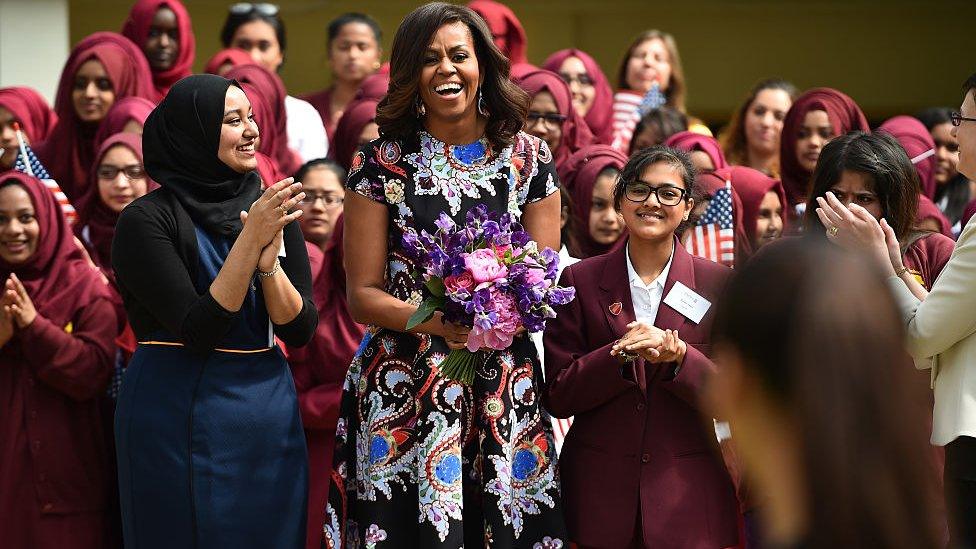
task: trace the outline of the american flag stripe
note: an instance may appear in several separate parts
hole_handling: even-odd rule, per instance
[[[731,184],[727,182],[725,189],[719,189],[712,198],[707,209],[691,232],[690,236],[686,242],[686,249],[693,255],[732,267],[735,259],[734,246],[734,229],[733,225]]]

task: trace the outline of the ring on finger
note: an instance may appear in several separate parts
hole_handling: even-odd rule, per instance
[[[828,230],[828,235],[832,237],[836,236],[839,232],[839,228],[836,226],[830,226]]]
[[[283,204],[276,207],[276,208],[280,213],[281,217],[287,214],[287,209]]]

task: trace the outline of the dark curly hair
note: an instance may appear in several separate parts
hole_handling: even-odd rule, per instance
[[[489,114],[486,126],[486,139],[499,150],[512,144],[515,136],[522,129],[528,110],[529,96],[509,80],[510,63],[493,42],[491,33],[483,19],[468,7],[433,1],[420,7],[404,17],[394,37],[390,62],[390,82],[387,96],[378,104],[376,120],[381,136],[412,144],[416,144],[418,132],[424,127],[416,112],[419,84],[426,51],[435,33],[444,25],[460,22],[467,26],[471,33],[482,77],[481,91]]]

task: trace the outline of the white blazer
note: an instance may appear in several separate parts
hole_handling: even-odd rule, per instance
[[[976,437],[976,217],[964,227],[949,260],[924,301],[919,301],[898,277],[890,277],[889,283],[907,326],[907,346],[919,369],[931,368],[931,383],[934,390],[934,405],[932,443],[942,447],[960,436]]]

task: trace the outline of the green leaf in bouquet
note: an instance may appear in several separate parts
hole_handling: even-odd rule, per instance
[[[441,298],[445,297],[445,286],[441,278],[432,277],[426,281],[426,286],[433,296]]]
[[[444,297],[434,297],[423,301],[416,311],[409,318],[405,328],[408,331],[429,320],[439,308],[443,307],[444,301]]]

